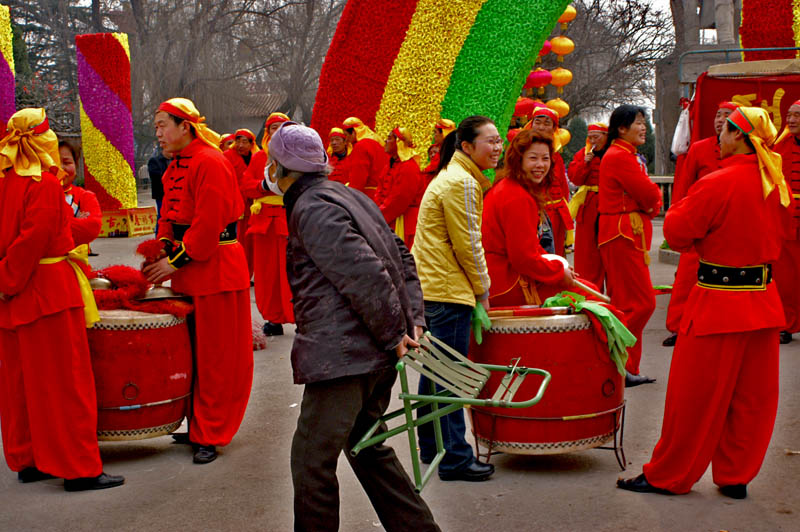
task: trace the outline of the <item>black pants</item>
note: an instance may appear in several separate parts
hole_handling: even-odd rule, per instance
[[[363,449],[356,458],[350,456],[349,451],[368,429],[386,410],[390,401],[392,388],[397,374],[393,367],[373,373],[306,384],[300,414],[291,449],[291,466],[294,489],[294,501],[295,531],[336,531],[339,527],[339,497],[336,470],[339,454],[344,451],[351,466],[376,511],[381,522],[387,532],[418,532],[439,531],[432,514],[403,469],[392,448],[382,444]]]

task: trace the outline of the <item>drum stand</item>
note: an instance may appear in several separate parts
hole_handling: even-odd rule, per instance
[[[547,418],[510,416],[481,411],[481,415],[489,416],[491,420],[491,428],[488,439],[487,451],[485,455],[488,464],[492,455],[499,454],[504,454],[503,451],[493,451],[496,420],[500,418],[518,420],[523,422],[528,421],[568,421],[572,419],[596,417],[608,414],[612,421],[613,447],[603,446],[587,447],[586,449],[593,448],[607,450],[613,450],[617,461],[622,471],[626,470],[626,460],[623,445],[626,405],[626,401],[624,399],[621,404],[613,409],[598,413],[576,416],[551,417]],[[480,459],[482,455],[480,451],[479,439],[475,429],[474,413],[472,408],[468,408],[475,445],[477,458]],[[533,452],[524,454],[557,454],[555,453],[540,453]]]
[[[441,417],[467,406],[514,408],[526,408],[534,405],[540,401],[551,379],[550,373],[541,369],[518,366],[519,359],[507,366],[482,364],[471,361],[429,334],[419,340],[420,347],[408,352],[396,365],[399,374],[401,386],[400,398],[403,402],[403,408],[386,414],[377,420],[351,450],[351,455],[355,456],[363,449],[382,442],[392,436],[406,432],[408,437],[416,491],[420,492],[438,466],[445,454],[441,426]],[[437,453],[426,472],[422,476],[415,427],[433,421]],[[406,367],[410,367],[430,379],[430,395],[412,394],[409,390]],[[544,377],[535,396],[525,401],[513,401],[514,396],[527,375],[538,375]],[[488,398],[477,398],[493,372],[505,374],[496,391]],[[406,423],[390,429],[386,426],[386,422],[403,416]],[[431,411],[414,419],[413,410],[423,406],[429,406]],[[442,388],[436,392],[436,385]]]

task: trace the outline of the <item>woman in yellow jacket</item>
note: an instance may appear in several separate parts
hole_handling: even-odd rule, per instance
[[[466,356],[468,350],[472,309],[479,300],[487,309],[490,283],[481,240],[481,222],[484,193],[491,184],[482,171],[496,167],[502,152],[503,142],[494,123],[485,116],[472,116],[463,120],[455,132],[447,136],[442,147],[438,173],[424,194],[418,215],[417,234],[412,252],[415,258],[423,292],[426,324],[432,334]],[[439,475],[442,480],[480,481],[489,478],[494,471],[494,466],[476,461],[472,448],[465,438],[464,411],[459,410],[442,418],[442,430],[446,454],[439,466]],[[426,424],[418,428],[421,460],[429,464],[436,452],[432,425]],[[429,394],[429,380],[422,376],[419,386],[420,393]],[[427,413],[419,408],[418,417]]]

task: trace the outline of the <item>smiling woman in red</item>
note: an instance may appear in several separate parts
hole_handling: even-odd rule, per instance
[[[607,290],[613,305],[623,312],[625,324],[638,340],[628,351],[626,387],[655,381],[638,373],[642,350],[642,332],[655,308],[655,298],[649,272],[649,252],[652,235],[652,218],[659,212],[661,204],[661,191],[649,178],[645,164],[635,149],[645,143],[646,125],[644,108],[623,104],[614,110],[610,118],[608,144],[600,165],[599,192],[599,220],[598,243],[606,275]]]
[[[492,289],[491,306],[515,306],[527,304],[540,304],[547,298],[563,290],[571,289],[574,281],[570,269],[565,269],[561,262],[549,260],[542,255],[554,252],[553,232],[545,207],[547,192],[553,179],[552,154],[552,140],[529,130],[524,130],[515,137],[506,152],[504,169],[499,179],[487,194],[484,205],[482,237]]]

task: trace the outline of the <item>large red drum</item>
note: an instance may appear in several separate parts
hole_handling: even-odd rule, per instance
[[[125,310],[100,310],[100,321],[87,331],[96,385],[98,406],[98,439],[108,441],[145,439],[171,433],[180,426],[190,404],[192,380],[192,355],[190,338],[186,320],[167,314],[154,314]]]
[[[488,449],[516,454],[557,454],[598,447],[611,439],[620,427],[624,403],[624,382],[615,365],[610,359],[607,346],[600,342],[593,332],[589,318],[583,314],[553,316],[492,318],[492,327],[483,334],[483,344],[471,343],[469,358],[476,362],[505,365],[519,356],[519,365],[544,369],[551,373],[552,379],[541,401],[532,407],[516,410],[497,408],[471,407],[472,422],[477,441]],[[541,380],[528,376],[515,397],[526,398],[535,395]],[[495,390],[499,384],[500,375],[495,372],[484,390]]]

